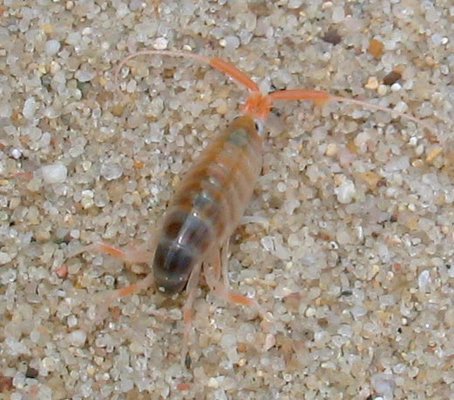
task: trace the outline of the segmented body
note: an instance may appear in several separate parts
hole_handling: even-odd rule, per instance
[[[184,315],[186,326],[190,325],[189,311],[194,297],[194,288],[198,281],[201,262],[208,261],[209,266],[204,272],[208,285],[221,297],[229,301],[254,307],[261,315],[266,315],[258,303],[229,289],[225,259],[212,259],[213,251],[221,248],[237,226],[252,195],[254,185],[260,173],[262,162],[263,133],[261,128],[266,121],[275,102],[287,100],[310,100],[321,106],[331,101],[362,106],[366,109],[391,113],[390,109],[355,99],[332,95],[324,91],[301,89],[278,90],[267,94],[262,92],[257,84],[244,72],[225,60],[216,57],[210,58],[198,54],[171,50],[143,50],[130,55],[120,62],[114,75],[115,82],[122,66],[139,55],[157,55],[190,59],[210,66],[231,78],[250,92],[242,110],[243,116],[237,118],[225,132],[221,134],[208,146],[183,179],[155,237],[149,251],[125,251],[103,243],[87,246],[72,255],[88,250],[98,250],[130,262],[148,263],[152,258],[152,273],[137,283],[115,291],[112,297],[129,295],[154,285],[168,293],[180,292],[188,284],[188,298],[186,302]],[[431,130],[431,124],[405,113],[397,112],[399,116]]]
[[[183,289],[194,266],[203,261],[210,251],[221,246],[230,236],[237,226],[252,195],[254,186],[262,168],[262,149],[263,141],[257,129],[253,118],[245,115],[234,120],[227,130],[212,141],[184,177],[176,192],[175,196],[164,217],[153,262],[153,273],[156,285],[168,293],[174,293]]]

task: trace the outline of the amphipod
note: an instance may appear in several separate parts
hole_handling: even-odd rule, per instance
[[[227,265],[227,246],[230,237],[238,225],[253,192],[254,186],[261,172],[265,123],[275,102],[282,100],[308,100],[320,105],[333,101],[358,105],[366,109],[384,111],[414,122],[431,131],[431,125],[415,117],[362,101],[333,95],[323,91],[299,89],[281,90],[266,94],[261,92],[257,84],[248,76],[230,63],[219,58],[209,58],[194,53],[175,51],[146,50],[130,55],[120,63],[114,75],[115,79],[123,65],[133,58],[144,55],[154,55],[189,58],[201,63],[207,64],[230,77],[250,93],[241,111],[241,116],[232,121],[226,130],[213,139],[183,178],[162,220],[149,248],[145,250],[125,250],[116,248],[104,243],[99,243],[84,247],[70,257],[88,250],[95,250],[107,253],[128,262],[145,263],[151,266],[151,271],[145,278],[130,286],[113,291],[101,297],[107,302],[145,289],[153,285],[168,295],[187,289],[188,296],[183,309],[185,325],[185,343],[189,334],[191,323],[191,311],[196,289],[202,268],[208,286],[220,297],[230,302],[254,307],[262,317],[266,319],[266,313],[255,300],[232,291],[229,287]]]

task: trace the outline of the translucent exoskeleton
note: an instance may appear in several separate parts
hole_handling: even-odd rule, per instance
[[[431,125],[414,117],[359,100],[332,95],[322,91],[301,89],[281,90],[267,94],[261,92],[257,84],[243,72],[230,63],[219,58],[210,58],[189,52],[158,50],[147,50],[130,55],[121,62],[114,75],[115,80],[121,68],[131,59],[140,56],[165,56],[189,58],[208,65],[225,74],[249,91],[249,95],[242,109],[242,115],[232,121],[226,130],[218,134],[206,148],[185,175],[175,193],[174,197],[160,223],[149,248],[142,250],[125,250],[116,248],[104,243],[96,243],[81,249],[69,257],[88,250],[97,250],[129,262],[146,263],[152,268],[145,278],[130,286],[102,294],[100,298],[107,304],[116,299],[145,289],[153,285],[164,293],[172,294],[186,289],[188,294],[183,312],[185,324],[184,355],[190,331],[192,306],[201,271],[203,271],[208,286],[220,297],[230,302],[253,307],[264,318],[268,318],[264,309],[253,299],[232,291],[229,287],[227,265],[227,251],[229,238],[237,227],[251,197],[262,167],[262,158],[265,124],[274,102],[284,100],[308,100],[320,105],[333,101],[352,104],[373,110],[384,111],[414,122],[426,129],[432,130]]]

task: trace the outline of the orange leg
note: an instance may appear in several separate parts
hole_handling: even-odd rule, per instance
[[[149,273],[146,277],[132,284],[122,288],[104,291],[100,292],[95,295],[94,302],[104,308],[108,309],[116,300],[133,295],[149,288],[154,285],[154,279],[152,273]],[[153,314],[160,317],[165,316],[161,312],[157,311]]]
[[[136,247],[132,246],[123,248],[119,248],[104,242],[98,242],[83,247],[67,256],[67,259],[72,258],[81,254],[85,252],[98,252],[104,254],[106,254],[126,263],[133,264],[149,263],[152,259],[154,253],[154,249],[148,250],[143,247]]]
[[[106,254],[126,263],[133,264],[148,264],[152,261],[157,242],[154,238],[147,246],[130,246],[123,248],[119,248],[103,242],[94,243],[69,254],[68,258],[74,257],[84,252],[90,252],[94,251]],[[115,300],[135,294],[147,289],[154,284],[153,273],[149,273],[146,277],[128,286],[119,289],[100,292],[95,297],[95,303],[107,308],[114,303]],[[155,238],[156,234],[151,237]]]
[[[204,271],[208,286],[218,297],[230,303],[251,307],[265,320],[270,320],[265,311],[255,299],[243,295],[230,289],[228,277],[228,243],[222,247],[221,251],[214,251],[209,260],[210,261],[209,265],[204,264]]]

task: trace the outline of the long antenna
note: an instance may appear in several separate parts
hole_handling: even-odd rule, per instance
[[[211,58],[194,53],[182,51],[162,50],[143,50],[131,54],[122,60],[116,68],[114,72],[114,83],[117,88],[117,78],[122,67],[129,61],[140,56],[149,55],[158,55],[174,57],[179,57],[193,59],[200,63],[210,65],[215,69],[223,73],[241,85],[241,87],[245,87],[252,92],[259,92],[259,87],[247,74],[240,70],[232,64],[222,59],[216,57]]]

